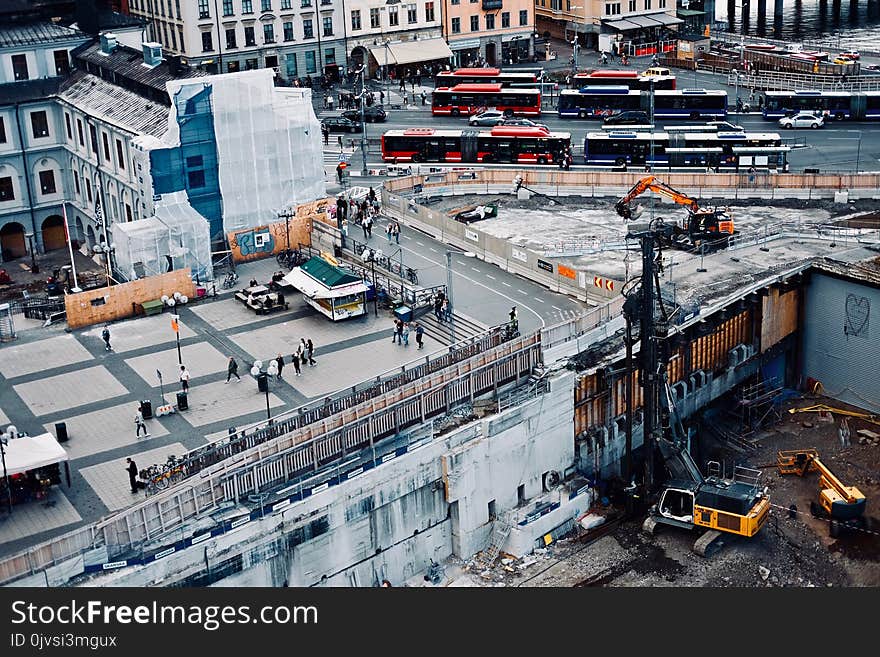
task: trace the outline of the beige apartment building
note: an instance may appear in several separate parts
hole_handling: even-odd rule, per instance
[[[443,33],[453,53],[453,58],[455,66],[475,66],[484,63],[494,67],[531,60],[535,53],[535,0],[443,0]]]

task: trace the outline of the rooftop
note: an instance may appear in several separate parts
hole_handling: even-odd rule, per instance
[[[77,29],[50,22],[35,22],[23,24],[11,24],[0,26],[0,48],[16,48],[25,46],[68,41],[80,39],[85,40],[91,37]]]
[[[359,277],[335,266],[321,258],[313,257],[301,266],[301,269],[313,278],[325,285],[326,287],[331,288],[361,281]]]
[[[62,77],[53,77],[31,80],[0,84],[0,105],[43,100],[56,95],[63,81]]]
[[[82,71],[75,71],[65,82],[59,96],[64,100],[87,111],[91,114],[121,128],[140,134],[145,134],[160,138],[168,128],[169,107],[152,101],[124,88]]]

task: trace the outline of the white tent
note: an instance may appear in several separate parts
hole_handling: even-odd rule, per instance
[[[7,475],[13,475],[69,460],[68,454],[51,433],[45,433],[40,435],[21,437],[10,440],[4,449]]]

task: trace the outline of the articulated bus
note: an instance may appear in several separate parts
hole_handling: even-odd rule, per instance
[[[654,90],[674,90],[676,86],[676,76],[644,76],[634,71],[608,70],[596,70],[589,73],[576,73],[572,80],[572,88],[579,88],[585,86],[597,87],[610,86],[626,86],[631,89],[644,90],[650,90],[652,81]]]
[[[490,129],[439,130],[428,128],[420,128],[386,131],[382,137],[382,159],[387,162],[402,162],[494,163],[549,164],[557,161],[560,153],[571,146],[571,133],[554,133],[542,128],[511,126],[497,126]]]
[[[437,115],[468,116],[484,108],[492,107],[502,111],[507,115],[538,116],[541,112],[541,93],[538,89],[502,88],[502,83],[487,83],[485,84],[459,84],[451,88],[442,87],[435,90],[432,96],[432,114]]]
[[[585,164],[592,165],[620,167],[626,165],[644,166],[653,162],[654,166],[671,167],[707,167],[723,169],[735,169],[753,166],[758,169],[787,171],[787,154],[791,148],[784,145],[778,133],[716,132],[682,133],[674,132],[638,132],[622,129],[618,131],[588,132],[584,142]],[[651,157],[651,145],[653,135],[653,161]]]
[[[580,117],[578,118],[599,118],[608,116],[616,111],[639,110],[650,111],[651,93],[620,86],[598,87],[587,86],[577,90],[563,90],[559,95],[558,114],[561,118]],[[654,118],[710,118],[725,119],[727,112],[727,91],[696,89],[654,91]]]
[[[764,118],[769,119],[779,118],[802,111],[823,113],[836,120],[851,119],[864,119],[873,120],[880,119],[880,91],[855,92],[843,91],[767,91],[765,95],[763,114]]]
[[[492,83],[500,83],[502,87],[521,86],[534,87],[537,82],[537,77],[534,73],[520,72],[504,72],[497,68],[461,68],[454,71],[445,71],[438,73],[435,77],[435,88],[444,87],[452,87],[459,84]]]

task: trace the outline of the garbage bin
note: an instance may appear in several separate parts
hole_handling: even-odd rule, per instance
[[[68,435],[65,422],[59,422],[55,424],[56,439],[59,443],[63,443],[68,441]]]
[[[151,419],[153,416],[152,405],[150,400],[141,400],[141,411],[143,419]]]
[[[181,391],[177,393],[177,407],[179,411],[183,411],[188,409],[187,393]]]
[[[397,318],[404,322],[408,322],[412,321],[412,317],[413,315],[412,310],[409,306],[401,305],[394,310],[394,313]]]
[[[266,372],[261,372],[257,377],[258,391],[264,393],[268,392],[268,378]]]

